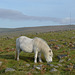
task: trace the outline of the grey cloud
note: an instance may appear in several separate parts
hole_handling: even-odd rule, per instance
[[[5,19],[6,19],[19,20],[28,19],[28,17],[22,13],[18,11],[11,10],[7,9],[0,9],[0,18]]]
[[[56,23],[57,19],[58,18],[45,17],[32,16],[25,15],[22,13],[18,11],[6,9],[0,9],[0,18],[4,19],[17,20],[31,20],[44,21],[55,21]]]
[[[51,21],[56,22],[62,24],[66,24],[70,23],[70,18],[65,18],[63,19],[59,18],[45,17],[31,16],[26,15],[21,12],[13,10],[7,9],[0,9],[0,18],[3,19],[18,20],[16,21],[20,20],[24,21],[22,20],[30,20],[43,21]],[[71,19],[71,22],[75,23],[75,19]]]

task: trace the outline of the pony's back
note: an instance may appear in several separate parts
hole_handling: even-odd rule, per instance
[[[33,45],[32,39],[29,38],[25,36],[20,36],[22,37],[17,38],[16,43],[16,48],[18,48],[22,50],[23,51],[28,52],[32,52],[33,50],[32,51]]]

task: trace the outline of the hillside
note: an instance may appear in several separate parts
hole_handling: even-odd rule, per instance
[[[25,33],[26,36],[30,38],[39,37],[45,40],[48,44],[51,49],[52,49],[53,53],[53,62],[52,62],[49,64],[47,64],[46,60],[43,53],[42,54],[42,59],[43,63],[39,63],[39,60],[37,64],[34,63],[34,53],[26,53],[22,51],[20,54],[20,60],[18,61],[15,60],[15,55],[16,45],[16,41],[17,37],[11,38],[0,38],[0,75],[75,75],[75,30],[70,30],[68,31],[52,32],[42,33],[36,34],[38,35],[34,34],[28,34],[26,35]]]
[[[34,27],[30,27],[16,28],[0,28],[0,35],[9,35],[7,34],[11,35],[9,34],[16,35],[20,35],[30,33],[36,33],[45,32],[58,31],[71,30],[75,30],[75,25],[63,25],[59,26],[46,26]]]

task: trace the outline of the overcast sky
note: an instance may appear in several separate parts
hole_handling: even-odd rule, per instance
[[[75,24],[75,0],[0,0],[0,28],[10,28],[25,27],[40,26],[47,26],[52,25],[50,26],[55,25],[63,25],[67,24],[65,25],[71,24]]]

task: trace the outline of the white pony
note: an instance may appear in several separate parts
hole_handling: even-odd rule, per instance
[[[16,39],[16,59],[19,60],[19,54],[21,50],[25,52],[31,53],[34,52],[35,54],[34,58],[35,58],[34,62],[37,63],[37,55],[39,58],[39,62],[42,62],[41,57],[41,53],[43,53],[47,62],[47,63],[52,62],[53,53],[52,50],[51,50],[46,42],[46,41],[43,40],[43,39],[36,37],[32,39],[29,38],[25,36],[22,36]]]

